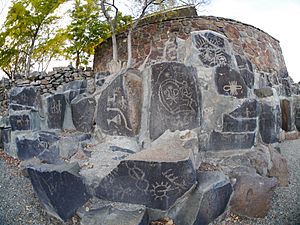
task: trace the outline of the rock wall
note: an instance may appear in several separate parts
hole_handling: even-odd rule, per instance
[[[227,208],[240,215],[252,217],[262,217],[267,214],[274,189],[277,185],[288,186],[288,174],[286,162],[275,148],[278,142],[284,139],[284,135],[292,133],[298,135],[300,112],[299,84],[293,84],[287,73],[278,42],[267,34],[253,27],[230,20],[208,17],[192,17],[172,19],[168,19],[140,26],[137,35],[149,35],[148,39],[135,37],[134,52],[137,67],[112,73],[100,71],[106,69],[105,64],[109,61],[110,49],[105,45],[98,46],[94,68],[98,71],[92,79],[87,79],[93,71],[84,71],[80,75],[67,67],[44,77],[40,74],[20,83],[9,91],[9,102],[8,115],[1,118],[1,142],[6,152],[21,159],[40,201],[51,215],[65,221],[77,212],[82,216],[81,224],[88,225],[97,223],[116,224],[121,220],[128,225],[147,224],[151,221],[169,217],[178,225],[208,224],[222,214]],[[54,85],[59,79],[69,82],[58,86]],[[183,15],[196,10],[189,10],[174,15]],[[255,46],[254,41],[258,47],[252,53],[249,49]],[[156,30],[146,32],[141,30],[152,28]],[[73,80],[76,75],[84,79]],[[99,63],[99,56],[104,60]]]

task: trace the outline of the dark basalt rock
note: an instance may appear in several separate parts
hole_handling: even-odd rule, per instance
[[[180,197],[192,187],[196,181],[196,176],[191,160],[174,162],[157,162],[135,161],[123,160],[118,167],[102,180],[96,190],[96,196],[102,199],[113,201],[146,205],[147,207],[165,210],[171,207],[179,197]]]
[[[209,150],[220,150],[241,149],[245,149],[250,148],[254,145],[255,137],[255,133],[248,132],[246,133],[222,133],[214,131],[213,131],[210,136],[208,147]]]
[[[254,84],[254,78],[253,69],[252,65],[250,61],[244,58],[239,55],[235,55],[236,60],[241,74],[246,84],[249,88],[252,88]]]
[[[282,121],[281,128],[285,131],[291,131],[292,129],[292,119],[290,101],[284,99],[280,101],[280,105],[282,114]]]
[[[142,82],[141,78],[137,75],[137,71],[128,71],[124,74],[121,74],[114,79],[110,84],[102,93],[98,101],[98,106],[97,113],[96,122],[103,132],[110,135],[133,136],[138,133],[140,127],[142,100]]]
[[[231,56],[225,52],[225,40],[221,37],[214,34],[210,32],[205,32],[207,33],[196,33],[192,35],[192,40],[195,47],[199,52],[199,58],[205,67],[211,67],[218,66],[216,65],[222,66],[230,64],[231,60]]]
[[[87,81],[85,80],[76,80],[71,82],[70,82],[64,85],[63,84],[63,89],[66,100],[69,103],[77,96],[85,92],[86,92],[87,88]]]
[[[203,172],[198,175],[199,188],[203,188],[203,195],[201,200],[200,207],[196,220],[193,225],[207,225],[219,216],[224,212],[228,203],[233,190],[229,180],[224,180],[217,178],[219,172]]]
[[[232,69],[228,66],[220,66],[222,67],[217,67],[215,75],[215,79],[217,88],[219,94],[223,95],[232,96],[238,98],[246,98],[248,94],[248,89],[244,81],[244,80],[238,72]]]
[[[12,130],[12,131],[23,130],[31,130],[32,126],[32,121],[29,115],[28,114],[24,114],[22,115],[11,115],[9,118]]]
[[[256,119],[250,119],[238,118],[234,118],[230,116],[225,114],[224,116],[223,114],[223,132],[250,132],[255,130],[256,128]]]
[[[72,116],[73,123],[75,127],[78,131],[86,132],[90,132],[92,129],[94,122],[94,114],[96,106],[96,102],[94,98],[90,97],[79,96],[73,100],[71,104]]]
[[[281,124],[280,106],[273,107],[263,103],[260,106],[259,127],[260,134],[264,143],[274,143],[279,141],[279,135]]]
[[[239,107],[235,110],[232,112],[228,114],[231,116],[237,118],[254,118],[258,116],[258,105],[256,100],[254,99],[250,99],[248,100],[247,100]]]
[[[81,221],[81,225],[114,225],[118,224],[135,225],[148,225],[149,223],[148,214],[147,214],[145,209],[141,205],[140,207],[135,209],[130,209],[127,205],[126,209],[125,207],[119,209],[110,205],[97,209],[93,209],[86,213],[85,214]]]
[[[29,139],[29,138],[16,138],[17,155],[20,160],[27,160],[36,157],[40,158],[42,160],[49,162],[56,162],[58,159],[59,155],[59,151],[57,145],[54,144],[57,143],[57,142],[59,138],[54,134],[46,132],[42,132],[38,134],[36,138]]]
[[[40,95],[38,91],[33,87],[15,87],[10,90],[9,95],[9,105],[10,109],[15,110],[28,110],[32,109],[37,111],[40,105]]]
[[[66,106],[66,102],[64,94],[57,94],[50,96],[47,98],[48,108],[48,121],[47,119],[49,129],[62,129],[65,115]]]
[[[175,206],[178,207],[175,220],[176,225],[185,225],[189,224],[194,225],[207,225],[219,216],[224,212],[228,203],[233,190],[229,180],[225,175],[220,172],[216,171],[211,171],[203,172],[197,171],[198,179],[198,184],[196,188],[187,196],[187,200],[181,205]]]
[[[30,166],[27,168],[29,177],[36,193],[40,201],[48,213],[64,221],[68,220],[70,218],[75,214],[76,210],[84,204],[90,197],[86,187],[82,179],[79,175],[79,166],[77,162],[72,164],[54,165],[47,165],[47,164],[36,166]]]
[[[192,129],[200,126],[201,114],[201,94],[198,85],[196,76],[197,74],[195,69],[191,67],[187,67],[183,64],[172,62],[164,63],[152,65],[151,88],[152,92],[150,110],[150,139],[155,140],[167,130],[170,129],[171,131],[180,130]]]

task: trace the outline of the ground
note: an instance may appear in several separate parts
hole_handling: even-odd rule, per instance
[[[8,157],[0,149],[0,225],[79,225],[77,217],[72,218],[72,220],[66,223],[61,222],[47,215],[43,210],[33,190],[29,180],[22,175],[18,161]],[[252,219],[242,218],[232,214],[226,215],[222,222],[215,223],[215,225],[229,225],[233,224],[240,225],[300,225],[300,139],[296,140],[280,143],[281,153],[287,158],[290,175],[290,183],[289,187],[281,187],[276,189],[275,194],[272,201],[272,205],[271,209],[266,217],[261,219]]]

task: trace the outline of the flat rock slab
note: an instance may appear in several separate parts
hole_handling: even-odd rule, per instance
[[[254,80],[253,67],[251,62],[245,58],[239,55],[235,55],[235,56],[239,70],[240,70],[240,74],[241,74],[246,84],[249,88],[252,88],[254,84]]]
[[[99,98],[98,103],[96,122],[101,129],[103,133],[111,135],[129,136],[133,136],[138,133],[140,126],[141,115],[142,99],[143,88],[142,87],[142,79],[138,75],[137,71],[129,71],[124,74],[119,74],[104,90]]]
[[[191,160],[174,162],[151,162],[127,160],[121,162],[117,168],[110,173],[107,177],[102,180],[96,190],[96,196],[100,198],[112,201],[125,202],[129,203],[146,205],[147,207],[165,210],[172,206],[178,198],[182,196],[186,192],[196,183],[196,177]]]
[[[48,119],[47,121],[49,130],[50,129],[62,129],[65,115],[66,105],[66,100],[64,94],[54,94],[56,95],[49,96],[47,99],[47,106],[48,104],[47,113]]]
[[[300,131],[300,107],[296,107],[298,108],[295,108],[295,113],[294,111],[295,119],[295,125],[297,130]]]
[[[209,150],[220,150],[241,149],[246,149],[250,148],[254,145],[255,139],[255,134],[254,132],[240,133],[225,133],[213,131],[210,136],[208,147]]]
[[[198,51],[198,56],[204,67],[210,68],[211,67],[229,65],[231,61],[232,60],[230,55],[226,53],[226,43],[227,41],[224,36],[221,36],[220,34],[213,32],[209,31],[203,32],[196,32],[198,31],[190,33],[192,34],[192,41],[193,45]]]
[[[98,209],[94,209],[85,214],[81,221],[81,225],[117,225],[115,224],[122,225],[149,225],[148,216],[145,208],[141,206],[134,209],[132,209],[129,207],[119,208],[109,205]]]
[[[47,211],[50,214],[64,221],[65,221],[72,217],[78,208],[82,206],[90,197],[86,187],[82,179],[78,174],[79,170],[79,166],[78,163],[72,163],[74,164],[52,165],[47,164],[38,166],[30,166],[27,168],[30,180],[37,195],[40,201]]]
[[[234,118],[228,115],[224,114],[223,117],[223,132],[252,132],[256,129],[257,125],[257,121],[258,120],[254,119]]]
[[[278,183],[276,178],[272,178],[262,177],[256,174],[244,174],[238,177],[237,176],[237,181],[234,187],[234,193],[230,203],[231,207],[231,211],[239,215],[244,216],[257,218],[255,217],[265,217],[269,210],[272,197],[274,190]]]
[[[259,112],[258,104],[256,100],[254,99],[248,99],[244,101],[242,105],[230,113],[228,114],[231,116],[235,118],[255,118],[258,116]]]
[[[55,145],[55,144],[59,139],[59,137],[52,133],[48,132],[39,132],[31,138],[17,137],[16,139],[17,155],[20,160],[27,160],[36,157],[40,158],[42,160],[48,161],[48,158],[51,154],[51,158],[50,161],[54,161],[51,159],[57,158],[58,160],[59,154],[58,149]],[[42,154],[42,152],[48,149],[48,153]]]
[[[38,110],[38,109],[40,105],[40,95],[38,91],[33,87],[15,87],[10,90],[9,95],[9,103],[10,109],[17,110],[29,110],[31,109]]]
[[[197,80],[197,74],[196,69],[192,67],[188,67],[183,64],[172,62],[166,62],[152,65],[151,88],[152,96],[151,94],[150,113],[150,125],[149,130],[151,139],[155,140],[167,130],[170,129],[171,131],[180,130],[192,129],[200,126],[201,116],[201,94]]]
[[[242,77],[239,72],[233,69],[228,66],[221,66],[223,67],[219,67],[216,69],[215,78],[217,89],[219,94],[228,96],[232,96],[238,98],[246,98],[248,95],[248,89]]]

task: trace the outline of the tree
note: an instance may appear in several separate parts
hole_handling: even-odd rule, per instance
[[[117,69],[111,69],[115,71],[121,68],[120,63],[118,57],[118,48],[116,34],[117,36],[117,19],[119,12],[119,6],[118,6],[116,1],[114,0],[99,0],[101,1],[94,0],[96,4],[100,5],[101,9],[111,28],[112,40],[113,56],[112,65],[118,67]],[[128,55],[127,64],[127,68],[130,68],[132,64],[132,44],[131,39],[133,30],[136,28],[139,22],[146,14],[148,10],[151,6],[157,5],[161,5],[166,0],[134,0],[133,2],[137,3],[141,5],[138,15],[135,19],[130,25],[128,29],[127,44],[127,51]],[[138,8],[136,4],[134,8]]]
[[[80,0],[75,0],[74,8],[71,12],[71,17],[72,21],[68,28],[68,34],[69,46],[65,49],[68,56],[75,60],[76,68],[82,63],[87,65],[90,55],[94,53],[94,48],[103,41],[107,39],[111,36],[110,31],[110,25],[105,21],[101,20],[102,16],[99,6],[95,5],[94,0],[88,0],[84,1]],[[119,12],[114,22],[115,26],[113,27],[114,31],[121,27],[125,26],[132,21],[130,16],[123,16]]]
[[[57,35],[57,27],[54,25],[58,18],[55,14],[55,10],[67,0],[58,0],[54,1],[50,0],[16,0],[10,8],[1,34],[0,35],[0,66],[7,75],[11,77],[16,73],[22,73],[29,74],[30,70],[37,61],[41,59],[39,51],[50,52],[50,48],[53,47],[53,42],[48,40],[55,38],[58,42]],[[60,43],[56,43],[58,46]]]

